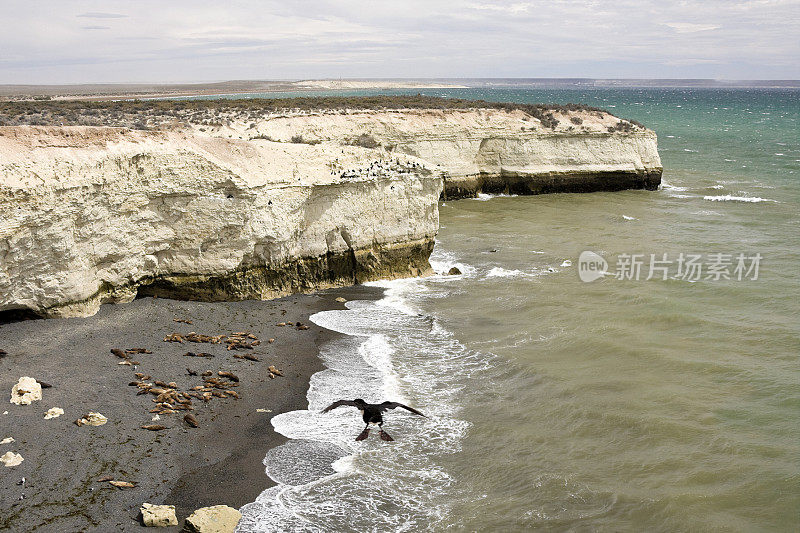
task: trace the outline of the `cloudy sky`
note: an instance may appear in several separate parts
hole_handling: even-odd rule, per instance
[[[800,0],[710,0],[702,1],[640,0],[600,1],[547,0],[539,1],[350,0],[268,1],[142,0],[130,1],[1,0],[3,29],[0,33],[0,83],[163,82],[208,81],[234,79],[290,79],[360,77],[540,77],[779,79],[800,79]]]

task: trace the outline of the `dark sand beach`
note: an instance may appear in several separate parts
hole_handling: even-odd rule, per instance
[[[376,291],[362,286],[266,301],[211,303],[145,298],[124,305],[104,305],[96,316],[86,318],[21,321],[0,325],[0,348],[9,353],[0,360],[0,388],[5,398],[0,409],[0,440],[13,436],[14,442],[0,446],[0,454],[10,450],[22,455],[25,462],[13,468],[0,467],[0,529],[12,531],[130,531],[142,527],[138,519],[141,503],[175,504],[179,523],[198,507],[223,504],[237,508],[255,499],[259,493],[273,484],[264,471],[262,461],[267,450],[286,440],[274,432],[269,421],[274,414],[307,407],[306,394],[310,376],[323,367],[317,356],[319,344],[335,334],[309,323],[308,316],[324,309],[344,308],[336,297],[368,299]],[[191,428],[183,419],[184,411],[163,415],[153,422],[154,395],[137,395],[138,387],[128,385],[139,371],[156,380],[177,383],[180,392],[203,384],[201,372],[233,371],[240,380],[235,390],[241,399],[213,397],[210,401],[193,400],[192,407],[200,428]],[[225,344],[163,342],[170,333],[228,334],[245,331],[262,341],[252,350],[228,351]],[[43,390],[43,399],[25,407],[9,403],[11,388],[22,375],[53,385]],[[118,365],[121,360],[109,351],[113,348],[127,349],[142,347],[154,353],[130,355],[139,366]],[[89,412],[97,412],[109,418],[105,426],[77,426],[73,422]],[[119,489],[96,480],[106,476],[136,484],[134,488]],[[46,410],[60,406],[66,413],[58,418],[44,420]],[[270,379],[268,366],[275,365],[285,376]],[[140,427],[149,424],[164,424],[165,430],[151,432]],[[257,362],[232,357],[244,353],[256,354]],[[186,352],[208,352],[215,357],[187,357]],[[296,322],[310,326],[308,330],[297,328]],[[290,320],[296,326],[276,326]],[[187,368],[199,373],[190,377]]]

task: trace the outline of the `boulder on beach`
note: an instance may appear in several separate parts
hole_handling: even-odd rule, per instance
[[[20,380],[12,388],[10,402],[19,405],[29,405],[34,401],[42,400],[42,386],[33,378],[25,376],[18,379]]]
[[[64,410],[61,408],[57,407],[53,407],[46,412],[43,418],[47,420],[51,419],[56,418],[64,414]]]
[[[147,527],[162,527],[177,526],[178,522],[175,511],[175,506],[171,505],[156,505],[148,503],[143,503],[141,508],[142,520],[143,524]]]
[[[82,426],[86,425],[91,426],[101,426],[107,423],[108,419],[103,415],[99,413],[93,412],[89,412],[88,414],[81,418],[75,421],[75,425]]]
[[[197,509],[185,520],[184,531],[195,533],[233,533],[242,515],[238,510],[225,505],[219,505]]]
[[[25,460],[22,456],[14,452],[8,451],[0,457],[0,461],[7,467],[12,467],[20,464]]]
[[[460,275],[463,273],[456,267],[454,266],[450,268],[448,272],[448,275]]]

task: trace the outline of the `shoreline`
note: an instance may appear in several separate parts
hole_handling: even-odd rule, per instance
[[[20,376],[30,376],[53,385],[43,390],[43,399],[26,406],[16,406],[5,400],[0,411],[1,440],[10,436],[16,440],[0,447],[0,453],[13,450],[25,459],[18,467],[0,467],[0,508],[4,509],[0,528],[12,531],[116,530],[129,532],[143,527],[137,518],[142,503],[175,505],[180,526],[161,530],[179,532],[184,518],[200,507],[225,504],[238,509],[275,484],[266,474],[262,462],[268,450],[289,440],[274,431],[269,420],[278,413],[307,408],[307,393],[311,375],[325,368],[318,356],[320,345],[340,334],[314,325],[307,318],[318,311],[345,308],[336,298],[363,299],[375,297],[375,289],[356,285],[265,301],[221,302],[215,303],[146,298],[122,305],[104,305],[98,314],[89,318],[33,320],[0,324],[0,347],[9,354],[0,359],[0,389],[6,398]],[[202,378],[187,375],[187,367],[199,372],[223,370],[234,372],[240,379],[237,399],[193,400],[193,412],[201,427],[191,429],[183,420],[182,410],[152,422],[153,396],[136,394],[137,388],[128,385],[136,372],[148,373],[154,380],[175,381],[184,392]],[[211,335],[249,330],[263,343],[251,350],[226,351],[225,345],[163,342],[165,334],[194,331]],[[140,366],[119,365],[110,348],[146,347],[154,353],[131,355]],[[72,422],[92,410],[109,418],[104,427],[77,426]],[[97,480],[105,476],[137,484],[134,488],[118,489]],[[43,414],[51,407],[63,407],[65,415],[46,421]],[[307,330],[275,325],[288,320],[310,326]],[[214,358],[183,357],[186,351],[213,353]],[[260,362],[237,359],[232,354],[255,353]],[[275,365],[285,376],[269,379],[268,365]],[[146,431],[139,426],[158,423],[167,427],[162,431]],[[172,321],[176,318],[192,321],[192,325]]]

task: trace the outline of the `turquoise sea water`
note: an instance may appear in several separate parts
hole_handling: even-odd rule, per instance
[[[387,295],[379,302],[348,302],[349,310],[315,314],[314,322],[349,335],[322,348],[328,370],[315,376],[309,394],[310,410],[276,416],[275,427],[295,440],[266,458],[267,469],[282,483],[245,508],[242,530],[445,531],[796,531],[800,526],[800,317],[800,92],[789,90],[618,89],[606,90],[459,90],[405,91],[497,101],[587,103],[644,123],[658,133],[665,180],[661,190],[529,197],[484,197],[441,204],[441,228],[432,262],[439,276],[382,283]],[[678,256],[698,253],[706,268],[713,254],[760,256],[758,278],[734,279],[651,279],[623,280],[609,276],[586,284],[578,276],[578,256],[589,249],[616,265],[627,254]],[[370,400],[400,399],[430,414],[430,420],[396,414],[387,424],[396,440],[390,447],[378,441],[353,442],[357,413],[315,414],[332,399],[352,395]],[[454,264],[463,275],[443,275]]]

